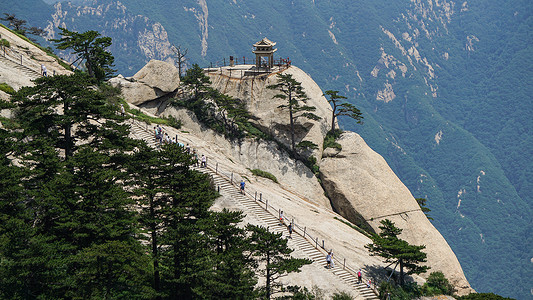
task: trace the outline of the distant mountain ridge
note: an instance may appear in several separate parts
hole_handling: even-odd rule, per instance
[[[525,0],[499,2],[433,1],[337,1],[333,2],[307,1],[280,2],[244,1],[211,2],[207,1],[183,1],[178,5],[162,0],[153,0],[149,6],[138,0],[113,1],[109,0],[85,1],[85,9],[61,3],[61,15],[56,8],[52,15],[39,17],[27,8],[39,6],[43,2],[24,0],[21,4],[11,5],[21,17],[25,17],[22,4],[26,5],[27,17],[38,22],[55,22],[79,31],[93,29],[113,37],[118,70],[126,76],[138,69],[150,58],[168,59],[168,45],[173,44],[189,49],[189,62],[197,62],[205,66],[233,55],[238,57],[251,55],[250,45],[265,36],[277,43],[279,56],[288,57],[315,79],[322,89],[338,89],[365,113],[365,124],[361,127],[342,119],[340,124],[361,134],[371,147],[380,153],[416,197],[426,197],[436,226],[456,253],[472,286],[480,291],[492,291],[522,299],[530,296],[533,249],[531,210],[533,190],[531,150],[533,146],[532,129],[532,86],[526,79],[532,77],[532,6]],[[155,37],[146,39],[144,49],[140,38],[145,32]],[[97,7],[109,7],[99,14]]]

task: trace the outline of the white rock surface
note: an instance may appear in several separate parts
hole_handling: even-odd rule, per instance
[[[287,109],[277,108],[284,103],[282,100],[273,98],[279,91],[267,89],[267,86],[277,83],[277,72],[268,73],[256,76],[250,75],[244,75],[246,71],[250,71],[250,65],[239,65],[232,69],[231,76],[228,67],[220,72],[212,72],[208,73],[212,82],[212,86],[222,92],[231,96],[245,101],[248,109],[254,116],[258,118],[257,123],[277,139],[290,147],[289,114]],[[323,138],[331,126],[331,108],[319,86],[304,71],[294,66],[280,72],[284,74],[291,74],[297,81],[301,82],[303,88],[309,97],[308,105],[317,107],[315,113],[323,118],[319,122],[302,118],[297,119],[296,136],[296,144],[304,140],[310,141],[318,145],[318,149],[322,149]],[[321,151],[317,150],[312,153],[319,161],[321,157]]]

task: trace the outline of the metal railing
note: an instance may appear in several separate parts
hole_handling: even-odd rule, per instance
[[[37,75],[41,75],[40,65],[37,70],[34,69],[35,65],[34,63],[34,66],[29,66],[31,65],[22,58],[24,58],[23,54],[15,50],[10,47],[5,46],[1,46],[0,52],[4,58],[8,59],[32,71]]]
[[[247,184],[245,191],[245,195],[252,199],[261,207],[270,214],[279,219],[281,211],[283,211],[283,221],[285,226],[285,221],[289,220],[293,227],[293,233],[298,234],[308,241],[311,244],[319,251],[325,255],[329,252],[333,252],[333,248],[328,248],[324,239],[314,236],[307,231],[307,227],[296,223],[295,217],[287,213],[280,208],[274,207],[269,200],[264,197],[262,192]],[[223,163],[216,161],[216,159],[209,159],[206,155],[206,164],[205,168],[210,170],[228,180],[231,185],[238,189],[240,181],[245,179],[244,177],[237,173],[230,171],[222,170]],[[342,267],[342,269],[353,275],[357,280],[357,271],[359,268],[353,266],[344,258],[333,255],[332,261]],[[361,282],[368,285],[367,283],[370,279],[371,281],[370,289],[374,292],[375,295],[379,296],[375,278],[366,278]],[[152,135],[153,133],[148,124],[142,125],[141,122],[133,118],[132,122],[137,124],[139,128],[141,128]],[[200,161],[197,165],[201,166]],[[192,141],[187,141],[192,144]]]
[[[286,219],[293,227],[293,233],[299,234],[301,236],[314,246],[317,250],[321,251],[324,255],[330,252],[334,253],[333,248],[326,247],[326,241],[318,236],[314,236],[307,231],[307,227],[296,223],[295,217],[287,213],[280,208],[274,207],[263,195],[263,193],[247,185],[244,193],[253,200],[266,211],[278,218],[279,218],[282,211],[283,211],[283,217],[284,226]],[[215,167],[213,167],[213,162],[207,164],[207,168],[224,177],[229,181],[231,185],[238,189],[240,181],[245,178],[236,173],[229,171],[223,171],[220,166],[219,162],[214,161]],[[335,262],[345,270],[357,278],[357,272],[358,268],[350,265],[347,261],[347,259],[333,255],[332,261]],[[376,295],[378,294],[375,278],[371,278],[371,288]],[[366,278],[366,280],[363,279],[363,283],[367,283],[370,278]]]

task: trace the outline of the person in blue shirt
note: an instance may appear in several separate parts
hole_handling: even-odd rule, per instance
[[[241,180],[240,185],[240,190],[241,194],[243,194],[244,196],[245,192],[245,184],[244,180]]]

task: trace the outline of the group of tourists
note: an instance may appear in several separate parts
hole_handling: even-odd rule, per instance
[[[192,149],[191,153],[191,148],[189,144],[185,144],[178,141],[178,137],[171,138],[169,134],[163,131],[160,125],[154,126],[154,140],[160,144],[157,145],[161,146],[163,144],[176,144],[181,147],[185,149],[186,153],[191,154],[193,158],[194,162],[194,166],[198,167],[206,168],[208,160],[206,156],[202,154],[200,158],[196,150]]]
[[[171,138],[169,134],[165,132],[164,132],[162,128],[158,125],[154,127],[155,142],[159,142],[159,145],[166,144],[177,144],[182,147],[184,147],[184,145],[183,144],[178,142],[177,137],[177,135],[175,138]]]

